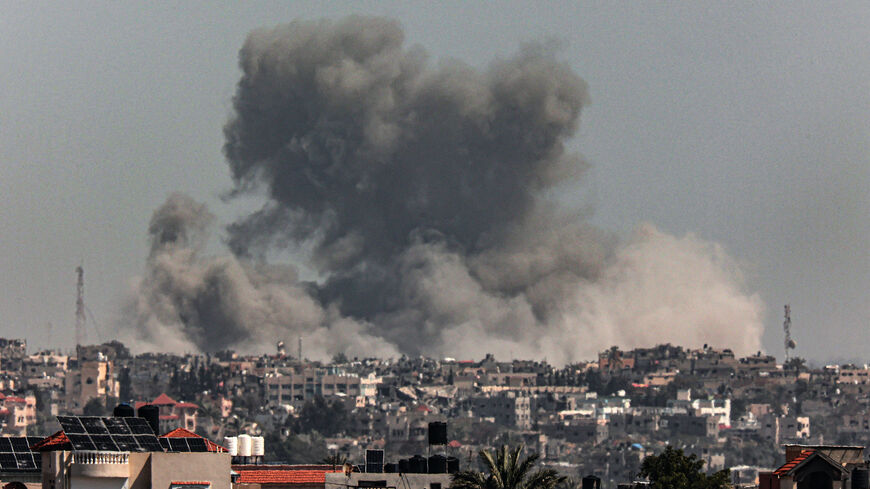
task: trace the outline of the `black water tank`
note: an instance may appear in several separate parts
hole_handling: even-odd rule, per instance
[[[403,473],[409,473],[410,471],[410,464],[408,459],[400,459],[398,463],[398,472]]]
[[[113,417],[135,417],[135,411],[133,407],[126,403],[121,403],[116,406],[113,410]]]
[[[601,479],[593,475],[589,475],[582,478],[582,489],[600,489]]]
[[[460,471],[460,462],[458,458],[450,456],[452,457],[447,457],[447,471],[451,474],[456,473]]]
[[[398,472],[398,464],[396,463],[387,463],[385,464],[384,465],[384,473],[394,473]]]
[[[445,456],[436,454],[429,457],[428,462],[428,473],[433,474],[442,474],[448,472],[447,458]]]
[[[424,474],[428,472],[428,467],[427,459],[420,455],[414,455],[409,461],[409,473],[419,473]]]
[[[431,422],[428,424],[429,440],[429,445],[447,445],[447,424],[444,422]]]
[[[852,489],[870,489],[870,471],[866,468],[855,468],[852,472],[852,483],[851,485]]]
[[[137,413],[138,417],[143,418],[148,422],[154,432],[154,434],[159,436],[159,408],[154,405],[147,404],[138,408],[138,412]]]
[[[380,449],[368,449],[365,456],[366,460],[366,473],[384,473],[384,450]]]

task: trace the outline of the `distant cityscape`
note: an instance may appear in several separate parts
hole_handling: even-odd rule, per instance
[[[643,459],[671,445],[700,458],[710,473],[729,467],[734,483],[755,483],[759,474],[784,464],[783,444],[864,446],[870,439],[870,366],[837,364],[812,369],[798,356],[779,364],[774,356],[759,353],[739,359],[730,349],[707,346],[696,350],[668,344],[630,350],[613,347],[599,353],[598,358],[558,368],[538,360],[499,359],[489,354],[481,360],[436,359],[423,357],[390,359],[334,357],[330,363],[294,358],[280,344],[274,353],[243,356],[230,351],[212,354],[184,355],[149,353],[134,355],[120,342],[77,347],[74,356],[54,351],[28,352],[26,340],[0,339],[0,414],[4,436],[46,437],[62,429],[56,416],[109,416],[121,402],[135,409],[147,404],[158,406],[160,435],[182,429],[238,453],[238,443],[248,435],[259,445],[259,464],[316,464],[328,458],[365,464],[367,450],[384,450],[388,461],[410,460],[414,455],[427,454],[430,423],[446,423],[447,431],[442,454],[466,466],[474,464],[480,448],[523,444],[527,451],[540,454],[543,463],[571,476],[594,474],[607,486],[635,479]]]

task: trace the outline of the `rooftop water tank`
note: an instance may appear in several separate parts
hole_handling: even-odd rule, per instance
[[[247,457],[252,456],[252,437],[246,434],[238,435],[238,456]]]
[[[238,456],[238,437],[225,437],[224,442],[231,456]]]
[[[262,457],[265,453],[264,441],[264,437],[260,436],[252,437],[252,455]]]

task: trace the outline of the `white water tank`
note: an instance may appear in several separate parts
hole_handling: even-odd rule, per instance
[[[265,453],[264,441],[264,437],[259,436],[252,437],[252,456],[258,456],[262,457]]]
[[[229,452],[231,456],[238,456],[238,437],[225,437],[224,441]]]
[[[252,437],[246,434],[238,435],[238,456],[247,457],[252,456]]]

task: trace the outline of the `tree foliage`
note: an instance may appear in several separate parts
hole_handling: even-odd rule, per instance
[[[294,424],[293,430],[298,433],[307,433],[316,432],[325,436],[332,436],[340,433],[344,431],[348,423],[348,413],[343,403],[339,400],[327,401],[323,396],[317,396],[312,400],[306,401],[300,411],[299,415]]]
[[[708,477],[702,470],[704,462],[694,455],[686,456],[682,449],[678,449],[668,446],[662,454],[648,456],[643,461],[639,475],[648,478],[651,484],[651,489],[724,489],[729,486],[730,472],[727,468]]]
[[[507,445],[503,445],[494,455],[487,450],[480,450],[479,455],[480,462],[486,469],[486,473],[472,470],[467,470],[455,473],[452,477],[451,489],[552,489],[564,482],[566,478],[553,469],[542,469],[532,472],[539,457],[537,453],[521,459],[523,449],[522,444],[510,450]]]
[[[103,402],[100,398],[95,397],[88,400],[83,409],[83,414],[86,416],[103,416],[107,414],[106,408]]]

